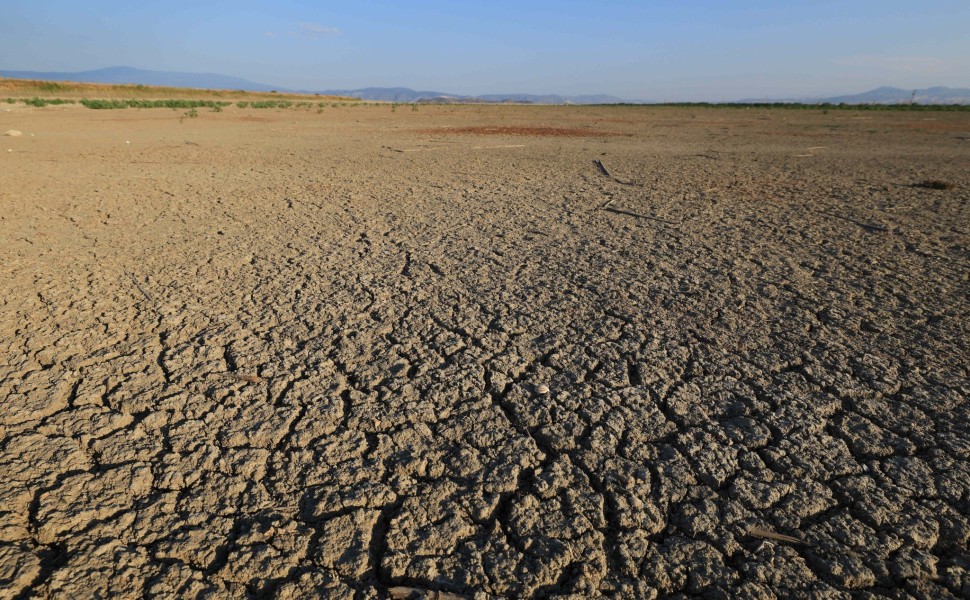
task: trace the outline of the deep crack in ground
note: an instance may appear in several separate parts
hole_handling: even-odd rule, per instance
[[[171,112],[18,108],[2,117],[23,132],[1,167],[0,293],[0,595],[7,597],[383,597],[396,585],[473,597],[970,597],[970,354],[969,115],[945,113],[579,107],[445,106],[395,113],[382,106],[350,106],[318,113],[293,110],[261,114],[234,108],[181,123]],[[750,535],[753,527],[803,540],[794,544]],[[951,190],[913,187],[923,180],[946,180]]]

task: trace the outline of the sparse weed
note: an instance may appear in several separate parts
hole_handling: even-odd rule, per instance
[[[251,104],[247,101],[240,101],[235,104],[239,108],[246,108]]]

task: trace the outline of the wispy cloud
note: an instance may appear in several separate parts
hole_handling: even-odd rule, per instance
[[[924,73],[928,74],[944,72],[957,66],[953,60],[922,56],[896,56],[874,55],[857,55],[836,59],[836,63],[843,66],[871,68],[900,73]]]
[[[303,22],[299,24],[297,30],[291,33],[295,36],[314,38],[320,38],[336,36],[342,33],[340,29],[334,27],[321,25],[320,24]]]

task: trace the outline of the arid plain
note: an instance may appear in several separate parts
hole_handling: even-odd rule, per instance
[[[197,118],[167,109],[90,110],[76,106],[31,107],[0,104],[0,129],[23,132],[0,140],[0,597],[383,598],[597,597],[970,598],[970,112],[610,107],[329,105],[313,110],[199,109]]]

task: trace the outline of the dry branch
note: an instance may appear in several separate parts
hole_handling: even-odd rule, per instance
[[[680,223],[649,215],[613,208],[606,205],[604,205],[603,209],[610,212],[638,218],[651,220],[674,226],[678,226]]]
[[[758,527],[750,527],[747,532],[749,536],[773,540],[799,545],[812,545],[807,542],[798,538],[778,533]]]
[[[154,299],[152,297],[139,283],[136,277],[132,273],[128,272],[128,275],[135,286],[141,293],[149,302],[154,303]]]
[[[835,218],[837,218],[852,223],[870,231],[879,232],[884,232],[888,231],[888,227],[886,225],[875,223],[869,223],[833,213],[823,213]]]
[[[604,164],[600,160],[596,159],[592,161],[598,169],[601,173],[601,174],[617,183],[624,185],[637,186],[642,186],[642,183],[631,181],[625,181],[617,178],[609,173]]]

